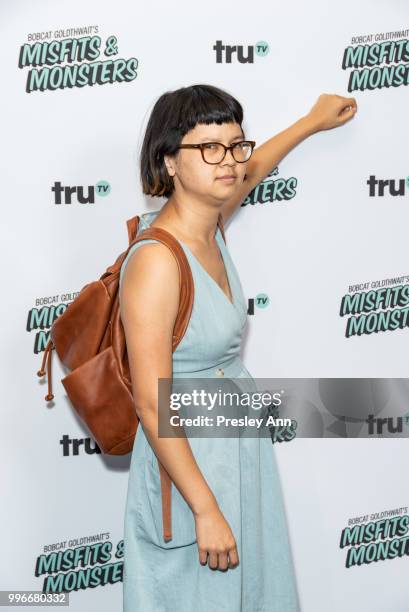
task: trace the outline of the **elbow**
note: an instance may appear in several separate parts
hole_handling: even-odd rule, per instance
[[[138,402],[134,402],[134,407],[138,418],[142,423],[149,422],[153,420],[157,420],[158,416],[158,412],[156,403],[150,402],[144,402],[140,401]]]

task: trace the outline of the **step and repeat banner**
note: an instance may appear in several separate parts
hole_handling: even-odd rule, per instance
[[[130,456],[105,456],[75,413],[60,382],[65,373],[53,351],[53,402],[45,402],[48,381],[37,377],[51,326],[87,283],[98,278],[127,246],[126,219],[161,206],[165,200],[142,195],[137,159],[152,106],[163,92],[203,82],[224,88],[243,104],[245,134],[259,145],[306,114],[322,92],[356,97],[359,112],[347,125],[313,135],[292,150],[248,196],[226,227],[226,238],[248,301],[248,323],[242,356],[253,377],[316,379],[314,398],[303,403],[326,415],[318,437],[277,436],[272,440],[279,466],[302,610],[306,612],[383,612],[408,610],[409,532],[408,429],[409,267],[409,182],[406,148],[408,140],[409,6],[403,1],[332,4],[324,0],[225,4],[210,0],[196,9],[191,3],[69,2],[22,1],[2,4],[2,225],[3,299],[1,470],[1,591],[40,591],[50,594],[69,593],[69,606],[77,612],[122,610],[123,522]],[[2,594],[5,608],[15,605]]]

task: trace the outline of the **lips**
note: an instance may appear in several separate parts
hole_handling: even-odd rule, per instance
[[[237,177],[234,175],[223,175],[225,176],[217,177],[219,179],[234,179]]]

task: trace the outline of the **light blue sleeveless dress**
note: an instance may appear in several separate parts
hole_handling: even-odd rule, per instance
[[[137,430],[131,459],[124,522],[123,612],[299,612],[299,602],[281,489],[272,442],[269,437],[190,438],[189,442],[196,460],[233,532],[239,555],[239,565],[226,571],[215,570],[200,564],[196,538],[194,517],[188,505],[176,487],[172,485],[172,540],[165,542],[162,536],[162,513],[160,478],[156,457],[140,425]],[[238,274],[218,227],[216,239],[222,254],[233,298],[233,304],[186,245],[180,241],[191,267],[194,283],[194,302],[190,321],[186,333],[173,354],[173,378],[211,378],[223,376],[244,379],[246,391],[252,379],[240,356],[241,340],[247,321],[247,305]],[[139,233],[148,227],[160,210],[140,215]],[[137,247],[156,240],[148,239],[134,245],[122,265],[120,281],[129,258]]]

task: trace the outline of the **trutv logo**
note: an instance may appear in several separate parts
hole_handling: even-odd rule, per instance
[[[94,204],[96,200],[96,196],[101,197],[105,197],[109,195],[111,191],[111,186],[106,180],[100,180],[95,185],[83,186],[65,186],[57,180],[51,188],[51,192],[54,193],[54,204],[58,205],[65,204],[69,205],[74,203],[83,204]]]
[[[82,455],[86,455],[101,454],[101,451],[96,441],[88,437],[86,438],[70,438],[70,436],[64,433],[59,441],[62,448],[63,456],[65,457]]]
[[[266,308],[269,304],[270,300],[267,294],[263,293],[259,293],[253,298],[248,298],[248,306],[247,315],[255,315],[255,308],[259,308],[262,309]]]
[[[242,64],[249,63],[254,63],[254,56],[265,57],[269,52],[269,47],[268,43],[264,41],[260,41],[253,45],[248,45],[246,52],[244,45],[231,45],[223,44],[223,40],[217,40],[213,48],[216,54],[216,63],[228,63],[237,62]]]
[[[369,188],[369,197],[382,197],[386,195],[395,196],[405,196],[409,187],[409,177],[397,179],[377,179],[375,175],[371,175],[367,181]]]

